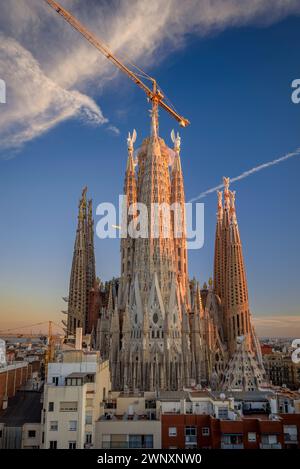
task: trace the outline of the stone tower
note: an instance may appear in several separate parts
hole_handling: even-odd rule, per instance
[[[171,202],[173,209],[171,213],[174,236],[174,254],[175,268],[177,275],[177,279],[182,299],[188,302],[189,300],[188,289],[188,264],[187,255],[186,232],[185,196],[184,191],[184,184],[181,166],[180,153],[180,148],[181,140],[179,134],[175,137],[175,134],[172,132],[175,156],[171,174]]]
[[[134,144],[136,137],[136,133],[134,129],[132,137],[129,132],[127,140],[127,146],[128,154],[124,185],[124,201],[122,209],[123,211],[123,220],[122,218],[123,228],[127,229],[129,226],[134,227],[136,217],[137,191],[137,187],[135,171],[135,166],[133,154],[134,150]],[[125,307],[126,297],[125,299],[126,294],[125,290],[128,288],[132,281],[134,258],[134,240],[132,236],[127,236],[121,239],[121,286],[119,294],[119,299],[120,307]]]
[[[135,228],[134,236],[121,240],[121,275],[118,299],[120,320],[117,325],[116,312],[111,327],[111,337],[113,348],[110,353],[112,362],[117,356],[117,338],[119,333],[121,344],[119,355],[121,365],[119,376],[112,370],[113,387],[123,389],[155,390],[162,389],[177,390],[189,385],[192,378],[196,382],[200,381],[201,367],[195,364],[198,355],[192,351],[190,324],[190,313],[186,245],[183,180],[180,161],[180,137],[173,139],[175,156],[173,167],[170,167],[170,150],[158,134],[157,115],[153,108],[152,117],[151,135],[143,141],[137,156],[137,166],[133,159],[133,137],[129,136],[127,143],[128,157],[124,186],[127,197],[127,209],[130,205],[134,208],[122,218]],[[173,202],[181,206],[183,215],[177,223],[181,223],[181,236],[175,242],[174,233],[175,219],[170,209]],[[193,344],[200,344],[199,309],[196,305],[193,326],[195,333]],[[141,224],[146,221],[146,231],[141,229]]]
[[[95,275],[94,238],[94,233],[92,213],[92,201],[87,202],[86,196],[87,188],[83,188],[82,195],[79,203],[78,218],[78,222],[74,248],[69,288],[68,309],[67,334],[74,334],[77,327],[82,327],[85,334],[86,333],[88,317],[89,293],[95,282]]]
[[[262,383],[263,368],[262,364],[260,346],[255,334],[249,306],[248,291],[242,246],[238,225],[235,204],[235,192],[229,190],[229,178],[224,178],[224,207],[222,203],[222,193],[218,192],[218,206],[215,245],[214,272],[214,291],[220,297],[225,340],[228,355],[226,383],[232,380],[236,383],[244,384],[244,388],[251,388]],[[242,378],[233,375],[233,370],[242,370],[244,366],[255,371]]]

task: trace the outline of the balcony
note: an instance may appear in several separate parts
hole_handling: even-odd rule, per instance
[[[284,443],[287,444],[298,444],[298,439],[296,434],[291,434],[285,433],[284,436]]]
[[[260,449],[281,449],[282,447],[281,443],[276,443],[270,444],[260,443]]]
[[[244,445],[242,444],[235,444],[225,443],[221,443],[221,449],[244,449]]]

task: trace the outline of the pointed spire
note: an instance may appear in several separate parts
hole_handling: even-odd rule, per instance
[[[86,213],[87,201],[86,196],[87,190],[87,186],[85,186],[82,191],[82,196],[79,202],[79,208],[78,217],[80,220],[84,220],[86,217]]]
[[[230,207],[230,196],[229,192],[230,178],[228,177],[223,177],[224,191],[224,200],[225,198],[224,205],[225,209],[229,209]]]
[[[89,247],[88,238],[87,215],[87,201],[86,197],[87,191],[87,187],[84,187],[79,203],[78,210],[78,221],[73,256],[70,280],[69,291],[68,316],[68,332],[74,334],[76,327],[82,327],[85,334],[86,330],[88,319],[88,299],[89,291],[92,285],[89,281],[89,276],[88,257]]]
[[[252,352],[247,348],[245,337],[243,336],[236,337],[236,350],[228,364],[224,374],[223,384],[222,386],[223,390],[230,390],[253,391],[261,388],[264,384],[264,376]]]
[[[196,291],[196,310],[200,316],[201,317],[203,317],[203,308],[201,294],[200,286],[199,282],[197,282]]]
[[[110,328],[110,332],[113,334],[118,333],[119,331],[119,315],[118,310],[117,301],[115,301],[115,307],[113,311]]]
[[[235,206],[235,196],[236,192],[234,191],[229,191],[230,201],[230,209],[231,221],[236,224],[237,222]]]
[[[187,312],[185,306],[186,305],[183,305],[182,310],[182,329],[183,333],[189,334],[190,332],[190,326]]]
[[[127,300],[126,303],[125,310],[123,320],[123,324],[122,331],[123,329],[123,334],[130,333],[131,329],[131,322],[130,320],[129,305]]]
[[[137,193],[135,167],[133,155],[134,153],[134,145],[137,135],[135,128],[132,133],[132,134],[128,133],[127,144],[128,156],[124,184],[124,193],[125,197],[122,209],[122,228],[127,236],[121,238],[121,278],[118,297],[120,302],[120,308],[124,309],[125,303],[124,297],[126,288],[130,284],[133,277],[134,242],[133,237],[129,235],[128,231],[129,225],[132,229],[132,223],[135,223],[136,213]]]
[[[172,130],[171,137],[174,144],[174,147],[175,157],[172,169],[172,173],[178,172],[182,177],[181,160],[180,155],[181,143],[181,139],[178,131],[176,136],[175,138],[175,134],[174,130]]]
[[[175,266],[177,273],[177,278],[178,284],[182,293],[182,299],[189,304],[188,285],[187,256],[186,231],[185,197],[183,177],[182,173],[180,157],[181,138],[178,131],[176,137],[173,129],[171,135],[174,146],[175,157],[172,169],[171,190],[171,203],[173,208],[172,213],[172,223],[174,235],[174,242]]]
[[[221,222],[223,217],[223,195],[222,191],[218,191],[217,193],[218,195],[218,207],[217,216],[217,220]]]
[[[94,285],[96,277],[95,255],[94,250],[94,224],[92,208],[92,198],[88,202],[87,225],[87,287],[89,291]]]
[[[134,144],[136,140],[137,134],[135,128],[131,136],[130,132],[128,133],[127,144],[128,153],[127,166],[127,172],[134,172],[134,161],[133,157],[134,153]]]
[[[108,299],[107,312],[110,317],[113,312],[113,299],[112,286],[112,282],[110,282],[109,285],[109,294]]]
[[[227,338],[229,345],[229,350],[232,355],[236,349],[236,337],[243,335],[245,338],[245,346],[247,350],[254,350],[251,331],[251,319],[248,296],[248,290],[241,241],[238,226],[235,207],[235,192],[228,191],[230,202],[230,223],[228,231],[226,250],[225,283],[226,283],[225,310],[225,322],[227,330]]]
[[[214,265],[214,277],[213,275],[214,289],[215,293],[223,300],[224,294],[224,269],[224,258],[223,254],[224,250],[223,247],[225,240],[223,232],[223,213],[224,213],[222,200],[223,194],[221,191],[218,191],[218,196],[217,219],[215,237]]]
[[[89,199],[88,202],[88,219],[90,223],[93,223],[92,210],[92,199]]]

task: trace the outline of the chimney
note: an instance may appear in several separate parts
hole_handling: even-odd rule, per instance
[[[76,332],[75,345],[75,349],[78,350],[82,350],[82,328],[80,327],[78,328],[76,328]]]

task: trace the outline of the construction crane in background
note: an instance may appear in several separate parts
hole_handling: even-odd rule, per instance
[[[46,348],[44,360],[45,368],[45,375],[47,378],[48,363],[50,363],[54,360],[56,340],[56,336],[53,332],[53,325],[63,329],[60,325],[52,321],[45,322],[41,322],[33,324],[26,326],[22,326],[18,328],[12,328],[4,330],[0,330],[0,335],[6,336],[13,335],[19,338],[35,338],[39,337],[42,340],[46,339],[46,344],[47,348]],[[13,331],[18,331],[21,329],[27,329],[43,325],[48,324],[48,335],[40,333],[35,334],[31,331],[30,333],[24,333],[24,334],[17,332],[12,335]]]
[[[52,321],[48,321],[48,332],[47,343],[47,347],[45,355],[45,379],[47,379],[48,371],[48,364],[52,362],[54,358],[55,346],[55,338],[53,334],[53,325]]]
[[[138,67],[132,64],[131,65],[139,71],[143,78],[152,81],[152,89],[150,89],[138,75],[131,70],[118,59],[103,42],[98,39],[86,28],[70,13],[66,10],[57,2],[53,0],[45,0],[48,4],[72,26],[76,30],[84,37],[109,60],[124,73],[145,92],[149,100],[152,104],[152,129],[155,134],[158,126],[158,108],[159,106],[169,113],[174,118],[178,121],[180,126],[185,127],[189,125],[190,123],[187,119],[177,113],[176,110],[166,103],[164,94],[161,92],[155,79],[151,77]]]

